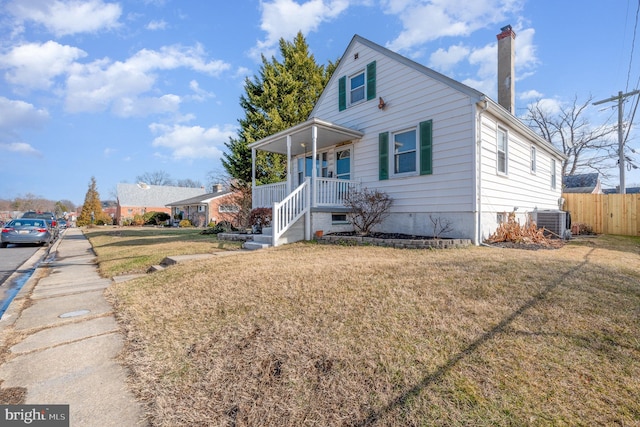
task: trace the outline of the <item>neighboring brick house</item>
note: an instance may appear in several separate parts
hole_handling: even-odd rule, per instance
[[[171,209],[172,218],[181,214],[183,219],[189,219],[194,226],[201,227],[207,226],[211,222],[217,223],[225,221],[237,226],[237,215],[240,211],[240,194],[236,192],[228,191],[223,190],[221,185],[215,185],[212,192],[200,195],[167,204]]]
[[[202,187],[198,188],[168,186],[150,185],[143,183],[132,184],[124,183],[117,184],[117,197],[116,220],[117,224],[122,225],[125,221],[133,219],[135,215],[143,215],[149,211],[164,212],[168,214],[172,214],[172,209],[166,205],[175,201],[198,196],[205,194],[206,190]]]

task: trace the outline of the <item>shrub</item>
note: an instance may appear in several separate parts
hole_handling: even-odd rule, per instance
[[[144,224],[155,225],[159,225],[165,222],[170,219],[170,215],[164,212],[151,211],[144,214],[143,216]]]
[[[208,228],[212,228],[216,226],[216,222],[214,221],[210,221],[207,226]]]
[[[190,220],[188,219],[184,219],[179,222],[179,227],[193,227],[193,226]]]
[[[378,190],[370,190],[365,188],[358,190],[353,190],[345,195],[344,202],[345,206],[350,209],[349,217],[354,227],[362,234],[369,234],[374,227],[382,222],[389,214],[389,210],[393,201],[387,194]]]
[[[249,221],[250,219],[250,225],[259,225],[260,227],[269,226],[272,220],[272,208],[256,208],[251,211]]]
[[[210,227],[205,230],[201,231],[200,234],[216,234],[234,231],[236,230],[229,221],[222,221],[212,226],[214,227]]]
[[[135,214],[133,219],[131,225],[137,226],[141,226],[144,225],[145,221],[143,215],[137,214]]]

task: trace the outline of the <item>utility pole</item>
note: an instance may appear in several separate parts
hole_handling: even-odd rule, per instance
[[[607,99],[599,101],[593,103],[594,106],[618,100],[618,137],[619,149],[618,147],[619,155],[619,176],[620,174],[619,194],[626,194],[625,171],[625,165],[623,127],[623,102],[625,98],[639,94],[640,90],[635,90],[624,94],[620,90],[617,96],[613,96]]]

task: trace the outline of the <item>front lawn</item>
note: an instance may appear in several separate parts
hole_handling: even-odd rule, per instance
[[[125,362],[132,371],[132,387],[146,406],[152,425],[390,426],[421,425],[463,426],[472,425],[640,425],[640,238],[602,237],[575,240],[559,249],[538,251],[481,247],[447,250],[403,250],[375,247],[349,247],[299,243],[241,255],[181,264],[108,289],[126,336]],[[116,263],[118,255],[109,255],[125,246],[135,253],[134,244],[100,241],[88,233],[101,258]],[[165,244],[138,236],[139,251]]]

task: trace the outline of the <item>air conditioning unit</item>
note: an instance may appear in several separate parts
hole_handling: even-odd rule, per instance
[[[568,212],[557,210],[540,210],[532,212],[532,219],[535,221],[538,228],[543,228],[553,233],[556,237],[567,238],[570,233],[570,217]]]

